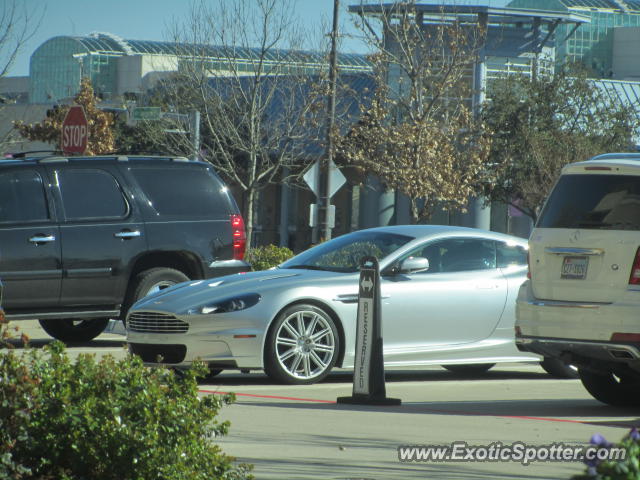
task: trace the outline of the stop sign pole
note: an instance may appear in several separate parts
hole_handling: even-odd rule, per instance
[[[82,154],[86,151],[87,147],[89,133],[87,117],[82,106],[72,106],[67,113],[63,122],[61,136],[61,148],[64,153],[75,154]]]

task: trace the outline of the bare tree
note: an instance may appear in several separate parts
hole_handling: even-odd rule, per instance
[[[340,143],[340,152],[347,161],[379,177],[387,187],[405,193],[410,198],[412,222],[427,220],[437,208],[465,210],[468,201],[479,189],[478,180],[488,154],[490,137],[476,120],[472,110],[472,71],[486,28],[481,25],[464,25],[448,18],[441,12],[427,24],[413,2],[398,2],[390,6],[381,7],[377,26],[365,14],[361,15],[360,27],[377,53],[372,56],[376,86],[374,99],[370,107],[365,108],[361,120]]]
[[[0,5],[0,80],[8,75],[18,56],[24,48],[26,43],[31,39],[38,29],[44,14],[44,10],[37,9],[34,11],[29,11],[26,6],[20,0],[5,0]],[[0,132],[0,150],[5,151],[5,146],[10,140],[13,131],[10,129],[6,132]],[[0,92],[0,116],[2,109],[2,105],[10,100],[3,97],[2,92]]]
[[[163,83],[159,91],[165,108],[174,108],[182,113],[196,109],[201,115],[201,142],[200,157],[212,163],[229,183],[240,188],[243,193],[242,207],[246,223],[248,241],[251,241],[254,224],[254,208],[258,192],[268,185],[300,172],[313,158],[313,142],[321,125],[323,81],[326,71],[323,57],[295,49],[303,42],[293,15],[293,3],[288,0],[250,0],[205,2],[201,0],[192,5],[190,13],[184,24],[176,25],[172,36],[179,49],[179,72]],[[182,142],[182,152],[187,148],[185,136],[169,135],[167,141]]]

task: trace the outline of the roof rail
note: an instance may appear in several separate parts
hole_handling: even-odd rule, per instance
[[[7,158],[19,159],[20,158],[26,158],[31,155],[35,156],[35,154],[42,154],[42,156],[51,155],[62,155],[62,152],[58,150],[36,150],[34,151],[28,151],[12,153],[7,154]]]

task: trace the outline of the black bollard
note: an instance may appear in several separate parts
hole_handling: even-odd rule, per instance
[[[386,397],[381,319],[381,301],[379,263],[375,257],[363,257],[361,261],[357,318],[356,347],[352,397],[337,397],[337,403],[348,404],[383,405],[400,405],[402,400]]]

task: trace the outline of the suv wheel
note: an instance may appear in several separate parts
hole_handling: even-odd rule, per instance
[[[136,276],[127,293],[127,300],[123,306],[121,317],[125,320],[129,308],[137,301],[144,297],[183,282],[191,280],[184,273],[175,269],[162,267],[158,267],[143,271]]]
[[[582,384],[591,395],[596,399],[602,402],[610,405],[623,407],[640,405],[640,400],[636,394],[640,389],[640,379],[627,376],[619,377],[610,372],[608,373],[598,373],[580,368],[578,371]]]
[[[77,342],[86,342],[91,340],[100,335],[109,322],[109,318],[101,318],[99,319],[43,319],[39,320],[41,327],[51,336],[61,341],[70,343]]]

